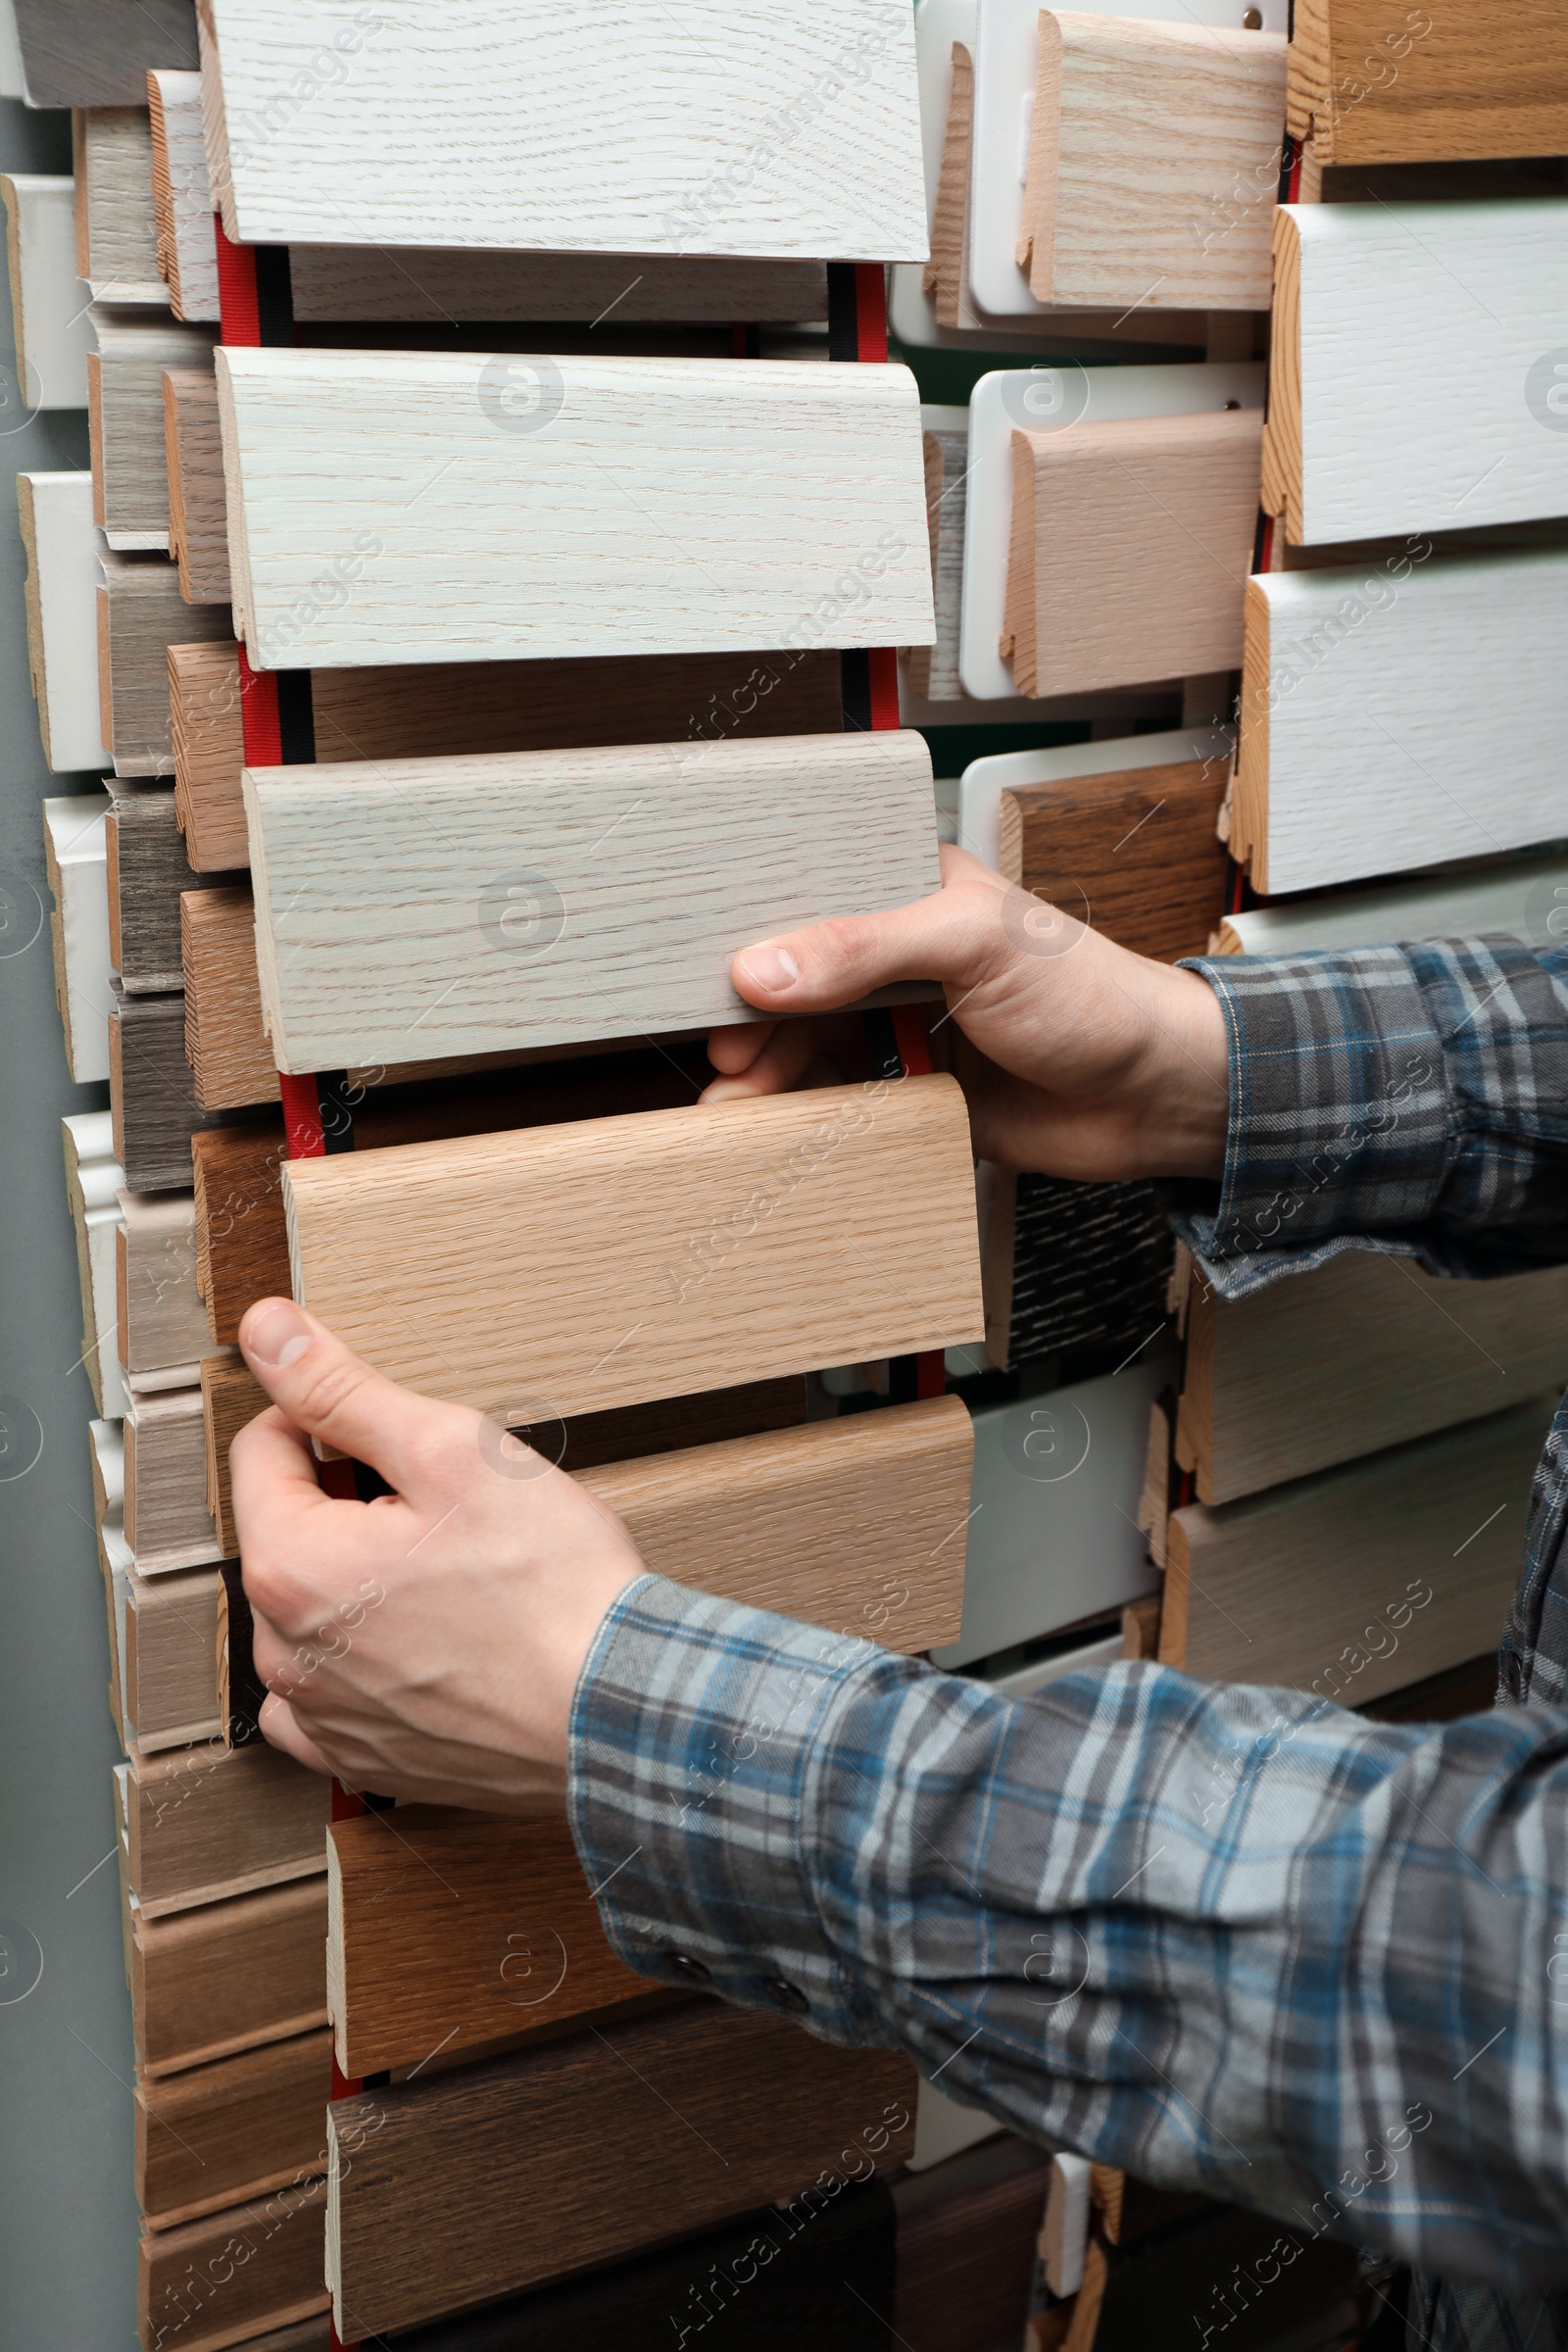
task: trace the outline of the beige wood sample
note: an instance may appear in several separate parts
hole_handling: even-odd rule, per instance
[[[213,1563],[220,1557],[215,1525],[206,1505],[206,1454],[200,1387],[152,1392],[132,1386],[125,1419],[124,1520],[126,1539],[135,1552],[143,1576]]]
[[[182,320],[218,322],[220,316],[216,237],[201,117],[199,73],[161,68],[147,72],[153,203],[158,273],[167,286],[173,315]]]
[[[1430,1276],[1407,1260],[1353,1250],[1244,1299],[1222,1301],[1194,1268],[1188,1306],[1186,1372],[1177,1431],[1178,1459],[1197,1474],[1198,1499],[1213,1505],[1482,1415],[1568,1381],[1568,1266],[1463,1283]]]
[[[912,2149],[914,2080],[908,2061],[896,2051],[832,2048],[801,2033],[792,2020],[705,2001],[335,2103],[329,2113],[331,2159],[327,2268],[340,2333],[369,2334],[520,2288],[542,2278],[595,2265],[765,2202],[789,2203],[850,2145],[865,2152],[864,2172],[897,2166]]]
[[[893,731],[694,745],[246,770],[244,778],[264,1025],[278,1068],[295,1072],[631,1038],[756,1019],[728,976],[737,948],[827,917],[895,909],[941,888],[929,748],[915,731]]]
[[[213,2352],[245,2341],[253,2352],[295,2352],[318,2342],[308,2327],[294,2334],[294,2326],[326,2309],[328,2300],[321,2278],[326,2182],[319,2178],[198,2221],[142,2235],[138,2255],[138,2331],[146,2352]]]
[[[324,1867],[324,1829],[330,1813],[330,1783],[262,1741],[230,1750],[217,1740],[144,1758],[133,1746],[127,1793],[129,1882],[144,1917],[154,1918],[319,1873]]]
[[[115,1241],[121,1362],[134,1376],[197,1362],[210,1347],[205,1310],[198,1289],[194,1200],[191,1191],[143,1196],[121,1190],[118,1196],[122,1218]]]
[[[1066,306],[1159,304],[1204,310],[1267,310],[1271,297],[1270,222],[1278,186],[1285,110],[1287,41],[1282,34],[1043,9],[1040,14],[1039,66],[1018,262],[1037,301]]]
[[[1289,121],[1293,137],[1310,141],[1323,166],[1559,155],[1568,147],[1568,22],[1554,0],[1509,0],[1481,9],[1470,0],[1427,0],[1417,9],[1400,0],[1296,0],[1289,64]]]
[[[934,635],[917,387],[906,368],[782,361],[750,368],[699,360],[561,358],[223,347],[218,356],[236,628],[257,667],[320,667],[549,657],[928,643]]]
[[[956,1081],[934,1076],[578,1123],[574,1125],[291,1163],[282,1170],[296,1296],[371,1363],[417,1389],[490,1409],[530,1396],[564,1416],[758,1378],[976,1340],[983,1325],[968,1122]],[[482,1318],[467,1287],[483,1282]]]
[[[144,1753],[212,1739],[220,1732],[216,1647],[220,1579],[217,1569],[201,1568],[148,1580],[132,1571],[127,1576],[124,1664],[126,1705],[137,1744]]]
[[[326,1929],[327,1884],[318,1876],[154,1919],[132,1915],[131,1987],[138,2066],[151,2079],[178,2073],[185,2068],[307,2032],[326,2024],[322,1948]]]
[[[1518,1574],[1534,1471],[1557,1398],[1553,1396],[1214,1509],[1191,1503],[1170,1515],[1160,1657],[1204,1678],[1305,1688],[1337,1703],[1355,1705],[1475,1656],[1497,1642]]]
[[[72,119],[75,213],[76,272],[98,302],[168,309],[169,296],[158,268],[149,116],[145,106],[76,108]]]
[[[177,561],[182,598],[189,604],[228,605],[230,593],[224,485],[215,378],[207,370],[184,368],[164,371],[163,396],[170,515],[169,548]]]
[[[112,549],[168,552],[170,520],[162,380],[166,368],[210,368],[215,328],[164,322],[94,309],[94,350],[88,354],[88,413],[96,515]]]
[[[229,1449],[239,1431],[269,1406],[270,1399],[242,1361],[233,1354],[204,1357],[201,1368],[206,1458],[206,1499],[215,1521],[223,1558],[239,1557],[238,1537],[233,1518],[229,1471]]]
[[[173,750],[171,732],[168,658],[169,646],[210,639],[231,641],[232,625],[226,606],[189,607],[181,598],[177,564],[156,555],[128,556],[102,553],[103,585],[98,590],[99,684],[103,725],[117,772],[122,776],[165,775],[173,771]]]
[[[180,900],[185,1013],[185,1050],[194,1077],[197,1102],[206,1110],[218,1111],[279,1100],[276,1062],[263,1027],[255,950],[254,910],[249,887],[241,885],[185,892]]]
[[[1261,411],[1238,409],[1199,414],[1085,421],[1062,433],[1013,431],[1014,491],[1004,653],[1011,652],[1015,683],[1024,695],[1048,696],[1238,668],[1244,652],[1244,603],[1257,514]]]
[[[331,2089],[330,2035],[321,2029],[138,2084],[135,2101],[135,2185],[147,2228],[159,2229],[216,2212],[283,2186],[314,2171],[320,2150],[324,2113]]]

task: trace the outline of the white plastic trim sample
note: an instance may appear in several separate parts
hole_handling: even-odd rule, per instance
[[[50,868],[59,878],[56,909],[68,1002],[66,1041],[71,1075],[77,1085],[107,1080],[110,1074],[108,1026],[112,997],[107,884],[106,817],[111,798],[105,791],[75,796],[45,798],[42,807]]]
[[[93,482],[86,470],[25,475],[31,507],[30,564],[27,583],[34,693],[38,700],[45,755],[52,772],[69,773],[111,764],[101,719],[96,599],[101,580],[101,538],[93,519]]]
[[[67,1133],[67,1163],[73,1168],[81,1193],[90,1301],[84,1301],[94,1335],[95,1388],[107,1420],[116,1425],[128,1406],[119,1362],[116,1236],[122,1217],[118,1195],[124,1183],[123,1171],[114,1154],[112,1112],[105,1110],[68,1115],[62,1123]]]
[[[1507,934],[1532,947],[1568,948],[1568,858],[1559,856],[1455,870],[1394,888],[1363,890],[1284,903],[1227,915],[1220,938],[1246,955],[1280,955],[1399,942]]]
[[[76,275],[73,179],[69,175],[17,174],[0,177],[8,214],[13,311],[22,399],[28,410],[83,409],[87,403],[86,356],[92,344],[87,313],[91,293]]]
[[[999,866],[1001,807],[1003,792],[1053,781],[1201,760],[1229,762],[1235,744],[1228,728],[1191,727],[1113,740],[984,757],[968,765],[960,779],[956,843],[994,869]]]
[[[894,261],[924,259],[926,234],[912,21],[906,0],[819,0],[806,13],[781,12],[771,0],[684,0],[678,9],[605,8],[604,0],[549,0],[520,10],[514,0],[383,0],[370,12],[354,0],[206,0],[202,29],[211,176],[230,235],[245,241]]]

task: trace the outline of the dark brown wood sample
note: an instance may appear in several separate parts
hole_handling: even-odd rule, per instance
[[[1335,2345],[1358,2341],[1362,2317],[1357,2299],[1358,2261],[1355,2247],[1313,2232],[1306,2222],[1288,2223],[1231,2206],[1209,2207],[1185,2225],[1107,2249],[1092,2238],[1068,2345],[1098,2352],[1150,2352],[1152,2315],[1169,2312],[1191,2315],[1201,2342],[1205,2328],[1223,2331],[1228,2352],[1265,2352],[1289,2333],[1289,2341]],[[1315,2319],[1322,2333],[1295,2333]]]
[[[221,877],[198,878],[189,869],[176,818],[172,786],[123,787],[109,779],[112,801],[106,823],[107,872],[111,962],[127,994],[165,994],[181,989],[181,893],[209,891]]]
[[[223,1114],[203,1112],[196,1104],[193,1074],[184,1053],[185,1011],[183,994],[136,997],[116,989],[110,1018],[110,1086],[115,1153],[124,1171],[126,1188],[135,1192],[179,1189],[192,1185],[191,1138],[199,1128],[219,1125]]]
[[[914,2077],[909,2061],[894,2051],[828,2048],[784,2018],[701,2002],[491,2062],[335,2102],[329,2116],[334,2178],[327,2256],[340,2334],[349,2340],[425,2320],[626,2255],[662,2237],[707,2229],[763,2202],[789,2205],[829,2170],[835,2179],[902,2164],[912,2150]]]
[[[840,667],[837,655],[782,653],[437,664],[316,671],[312,675],[316,762],[670,742],[691,743],[836,730],[842,726]],[[250,860],[239,778],[244,762],[238,646],[232,643],[169,646],[171,727],[180,815],[192,867],[200,872],[243,866]]]
[[[1168,961],[1207,952],[1211,934],[1223,917],[1228,859],[1215,829],[1229,780],[1227,761],[1190,761],[1054,781],[1004,791],[1002,796],[1000,870],[1009,879],[1136,953]]]
[[[181,595],[187,603],[228,605],[230,593],[225,499],[216,381],[211,369],[166,369],[163,380],[170,509],[170,551],[177,561]]]
[[[243,2341],[255,2352],[276,2343],[277,2352],[293,2352],[295,2337],[284,2332],[327,2309],[328,2298],[321,2282],[326,2180],[314,2179],[195,2222],[142,2234],[138,2260],[138,2329],[143,2352],[213,2352]],[[306,2345],[314,2340],[308,2331],[299,2340]]]
[[[893,2191],[898,2213],[897,2297],[893,2313],[894,2340],[909,2352],[958,2352],[958,2347],[1014,2345],[1022,2338],[1051,2169],[1051,2157],[1009,2134],[993,2140],[901,2181]]]
[[[138,2085],[135,2104],[135,2183],[147,2226],[156,2229],[192,2220],[280,2187],[317,2169],[331,2087],[330,2037],[324,2030],[262,2046]]]
[[[132,1747],[127,1801],[129,1884],[145,1917],[152,1918],[312,1875],[324,1870],[324,1835],[330,1809],[330,1783],[265,1743],[229,1750],[218,1740],[145,1757]]]
[[[326,1883],[318,1876],[161,1918],[133,1915],[130,1949],[132,2002],[138,2065],[149,2078],[157,2078],[260,2045],[305,2034],[327,2023],[322,1956],[326,1925]]]

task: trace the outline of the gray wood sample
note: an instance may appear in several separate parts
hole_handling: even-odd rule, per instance
[[[222,885],[223,874],[195,876],[189,869],[176,817],[172,785],[114,789],[107,823],[108,876],[111,961],[126,994],[159,994],[182,988],[180,893]]]
[[[41,108],[146,105],[146,73],[150,67],[193,68],[198,64],[194,0],[11,0],[28,105]]]
[[[193,1074],[185,1055],[185,1009],[183,994],[132,996],[117,990],[110,1015],[110,1086],[116,1154],[131,1191],[190,1188],[194,1179],[189,1139],[196,1129],[226,1124],[232,1114],[201,1111],[196,1102]]]

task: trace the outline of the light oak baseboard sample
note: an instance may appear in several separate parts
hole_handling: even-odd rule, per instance
[[[802,2034],[793,2022],[707,2002],[334,2104],[328,2115],[331,2154],[327,2271],[340,2333],[367,2333],[404,2326],[612,2259],[765,2202],[788,2203],[835,2158],[848,2133],[880,2172],[905,2160],[913,2144],[914,2072],[899,2052],[834,2049]]]
[[[133,1383],[125,1418],[124,1526],[143,1576],[217,1562],[220,1558],[214,1522],[206,1505],[206,1453],[201,1392],[198,1386],[167,1391],[139,1389]]]
[[[297,1297],[377,1367],[416,1388],[491,1410],[512,1397],[544,1399],[563,1417],[755,1378],[932,1348],[978,1338],[982,1322],[969,1131],[960,1092],[950,1077],[924,1077],[879,1087],[833,1089],[289,1164],[281,1170]],[[486,1307],[476,1320],[464,1269],[481,1269]],[[390,1291],[400,1298],[395,1318],[376,1304]],[[377,1267],[373,1296],[363,1273]]]
[[[317,1874],[324,1869],[324,1833],[330,1812],[330,1783],[262,1741],[231,1750],[215,1740],[147,1757],[132,1749],[127,1790],[129,1884],[144,1916],[152,1919]]]
[[[249,887],[238,885],[188,891],[179,900],[185,999],[185,1052],[193,1073],[196,1099],[203,1109],[217,1112],[280,1100],[276,1061],[264,1030],[256,959],[254,910]]]
[[[73,119],[76,272],[97,302],[168,310],[169,296],[159,273],[148,108],[143,105],[76,109]]]
[[[199,2221],[141,2235],[138,2258],[138,2328],[141,2345],[153,2352],[215,2352],[244,2341],[252,2352],[291,2352],[326,2343],[306,2323],[329,2306],[321,2281],[326,2181],[320,2178]]]
[[[94,347],[87,358],[88,411],[97,519],[113,549],[168,552],[170,523],[162,380],[166,368],[209,368],[216,329],[129,317],[95,306],[92,316]]]
[[[1296,0],[1289,63],[1289,124],[1293,137],[1310,141],[1324,166],[1555,155],[1568,149],[1568,25],[1554,0],[1516,0],[1506,9],[1477,9],[1465,0],[1440,0],[1415,12],[1393,0]]]
[[[282,2187],[314,2170],[321,2145],[324,2111],[331,2092],[331,2046],[328,2032],[319,2030],[139,2084],[135,2100],[135,2188],[148,2229],[187,2222]]]
[[[615,1957],[605,1936],[565,1822],[513,1819],[415,1804],[331,1825],[327,1839],[326,1984],[339,2071],[352,2078],[419,2066],[438,2043],[447,2055],[585,2016],[650,1993],[653,1988]]]
[[[38,712],[46,763],[56,773],[102,767],[110,762],[100,706],[97,596],[102,578],[99,536],[93,519],[91,474],[82,472],[19,473],[17,479],[22,534],[27,558],[25,596],[29,675]]]
[[[168,775],[174,769],[168,674],[168,648],[206,639],[232,640],[232,623],[227,606],[188,606],[181,597],[177,564],[155,554],[129,556],[106,551],[99,555],[102,582],[98,590],[97,628],[101,718],[117,771],[122,776]]]
[[[696,0],[679,23],[630,20],[608,49],[584,7],[526,22],[496,0],[449,0],[436,35],[411,18],[364,31],[346,5],[289,0],[205,0],[200,14],[203,95],[211,183],[229,236],[248,242],[490,248],[564,254],[719,255],[825,260],[924,260],[926,237],[913,27],[901,0],[842,0],[823,16],[787,25],[760,0]],[[342,81],[317,80],[313,100],[279,124],[277,101],[323,50],[342,64]],[[473,63],[481,56],[491,100],[481,128],[473,120]],[[386,156],[416,151],[422,168],[408,184],[383,169]]]
[[[593,746],[667,743],[682,747],[783,734],[837,732],[842,726],[841,663],[836,653],[795,653],[414,665],[399,668],[318,670],[311,679],[317,763],[566,750]],[[170,646],[168,662],[177,808],[194,871],[241,867],[250,858],[241,785],[244,755],[238,648],[232,642]]]
[[[128,784],[113,781],[106,829],[106,879],[111,960],[122,988],[130,995],[167,994],[182,986],[181,897],[183,892],[203,893],[216,886],[220,877],[196,877],[188,867],[176,816],[172,787],[149,783]]]
[[[83,1084],[107,1079],[111,959],[107,881],[106,820],[110,803],[107,794],[92,792],[77,796],[46,798],[42,803],[48,884],[54,900],[51,924],[57,1004],[61,1014],[67,1060],[74,1082]]]
[[[1267,310],[1272,292],[1270,230],[1284,130],[1287,42],[1282,34],[1041,10],[1039,64],[1018,260],[1037,301],[1049,304],[1115,307],[1146,302],[1153,282],[1162,305],[1202,310]]]
[[[1139,954],[1168,961],[1206,953],[1212,932],[1223,914],[1228,858],[1215,830],[1229,782],[1229,766],[1209,760],[1186,761],[1004,789],[1002,796],[1000,869],[1008,880]]]
[[[1354,1250],[1244,1299],[1221,1301],[1194,1268],[1188,1305],[1188,1348],[1176,1441],[1181,1467],[1196,1471],[1199,1501],[1215,1505],[1495,1410],[1568,1381],[1568,1268],[1557,1267],[1488,1281],[1462,1283],[1431,1277],[1404,1259]]]
[[[295,1072],[696,1030],[756,1018],[728,977],[736,947],[837,915],[889,911],[940,889],[930,750],[913,730],[723,743],[246,770],[245,789],[264,1022],[278,1068]]]
[[[115,1241],[120,1362],[134,1377],[194,1363],[210,1350],[206,1315],[198,1286],[194,1200],[191,1190],[140,1196],[125,1189],[119,1196],[122,1217]]]
[[[1073,693],[1237,668],[1243,655],[1245,587],[1255,534],[1262,420],[1260,412],[1239,409],[1193,415],[1082,422],[1068,432],[1014,431],[1013,524],[1003,651],[1011,655],[1016,688],[1030,696]]]
[[[1230,843],[1259,892],[1293,892],[1553,841],[1561,834],[1558,657],[1568,619],[1568,555],[1543,552],[1459,559],[1421,555],[1423,541],[1373,570],[1316,570],[1259,575],[1249,582],[1240,747]]]
[[[119,1366],[116,1236],[121,1216],[119,1196],[126,1181],[115,1148],[113,1116],[108,1110],[68,1115],[62,1122],[67,1199],[74,1224],[83,1316],[82,1359],[99,1414],[116,1420],[124,1412],[126,1399]]]
[[[18,384],[26,409],[79,410],[87,404],[86,361],[92,338],[86,313],[86,289],[76,281],[73,179],[58,174],[0,174],[0,189],[7,211],[7,246]]]
[[[199,72],[168,69],[150,71],[146,77],[150,115],[151,173],[158,273],[168,288],[173,315],[184,321],[218,323],[220,318],[217,248],[202,123]]]
[[[1561,945],[1568,937],[1568,858],[1551,857],[1499,861],[1472,868],[1456,867],[1407,885],[1334,893],[1228,914],[1218,929],[1214,952],[1253,955],[1291,955],[1304,950],[1376,945],[1402,941],[1507,934],[1530,946]]]
[[[1186,1505],[1171,1514],[1159,1656],[1202,1678],[1305,1688],[1334,1702],[1355,1705],[1472,1658],[1496,1644],[1517,1579],[1533,1475],[1556,1401],[1554,1396],[1221,1507]]]
[[[903,367],[785,362],[751,368],[695,360],[512,359],[451,354],[221,348],[218,357],[236,627],[258,668],[737,650],[772,643],[808,648],[931,643],[934,634],[917,386]],[[439,475],[440,499],[422,498]]]
[[[181,594],[186,603],[228,605],[230,596],[225,501],[216,381],[208,370],[183,368],[164,371],[163,394],[170,514],[169,547],[178,565]]]
[[[148,1580],[131,1571],[127,1574],[123,1666],[125,1712],[137,1745],[144,1754],[212,1739],[220,1733],[216,1648],[220,1577],[217,1569],[197,1569]]]
[[[319,1876],[156,1919],[133,1913],[131,1936],[131,1989],[138,2068],[153,2080],[243,2050],[301,2034],[327,2023],[321,1956],[327,1917],[327,1883]]]
[[[148,64],[191,66],[197,62],[194,15],[188,0],[140,0],[130,9],[118,0],[9,0],[27,105],[36,108],[79,108],[144,105]]]
[[[1305,545],[1568,515],[1568,437],[1559,427],[1557,356],[1568,299],[1568,209],[1554,197],[1502,203],[1310,204],[1279,208],[1274,238],[1277,293],[1263,488],[1265,510],[1285,518],[1289,540]],[[1430,368],[1435,341],[1451,336],[1457,316],[1466,322],[1452,367]]]

